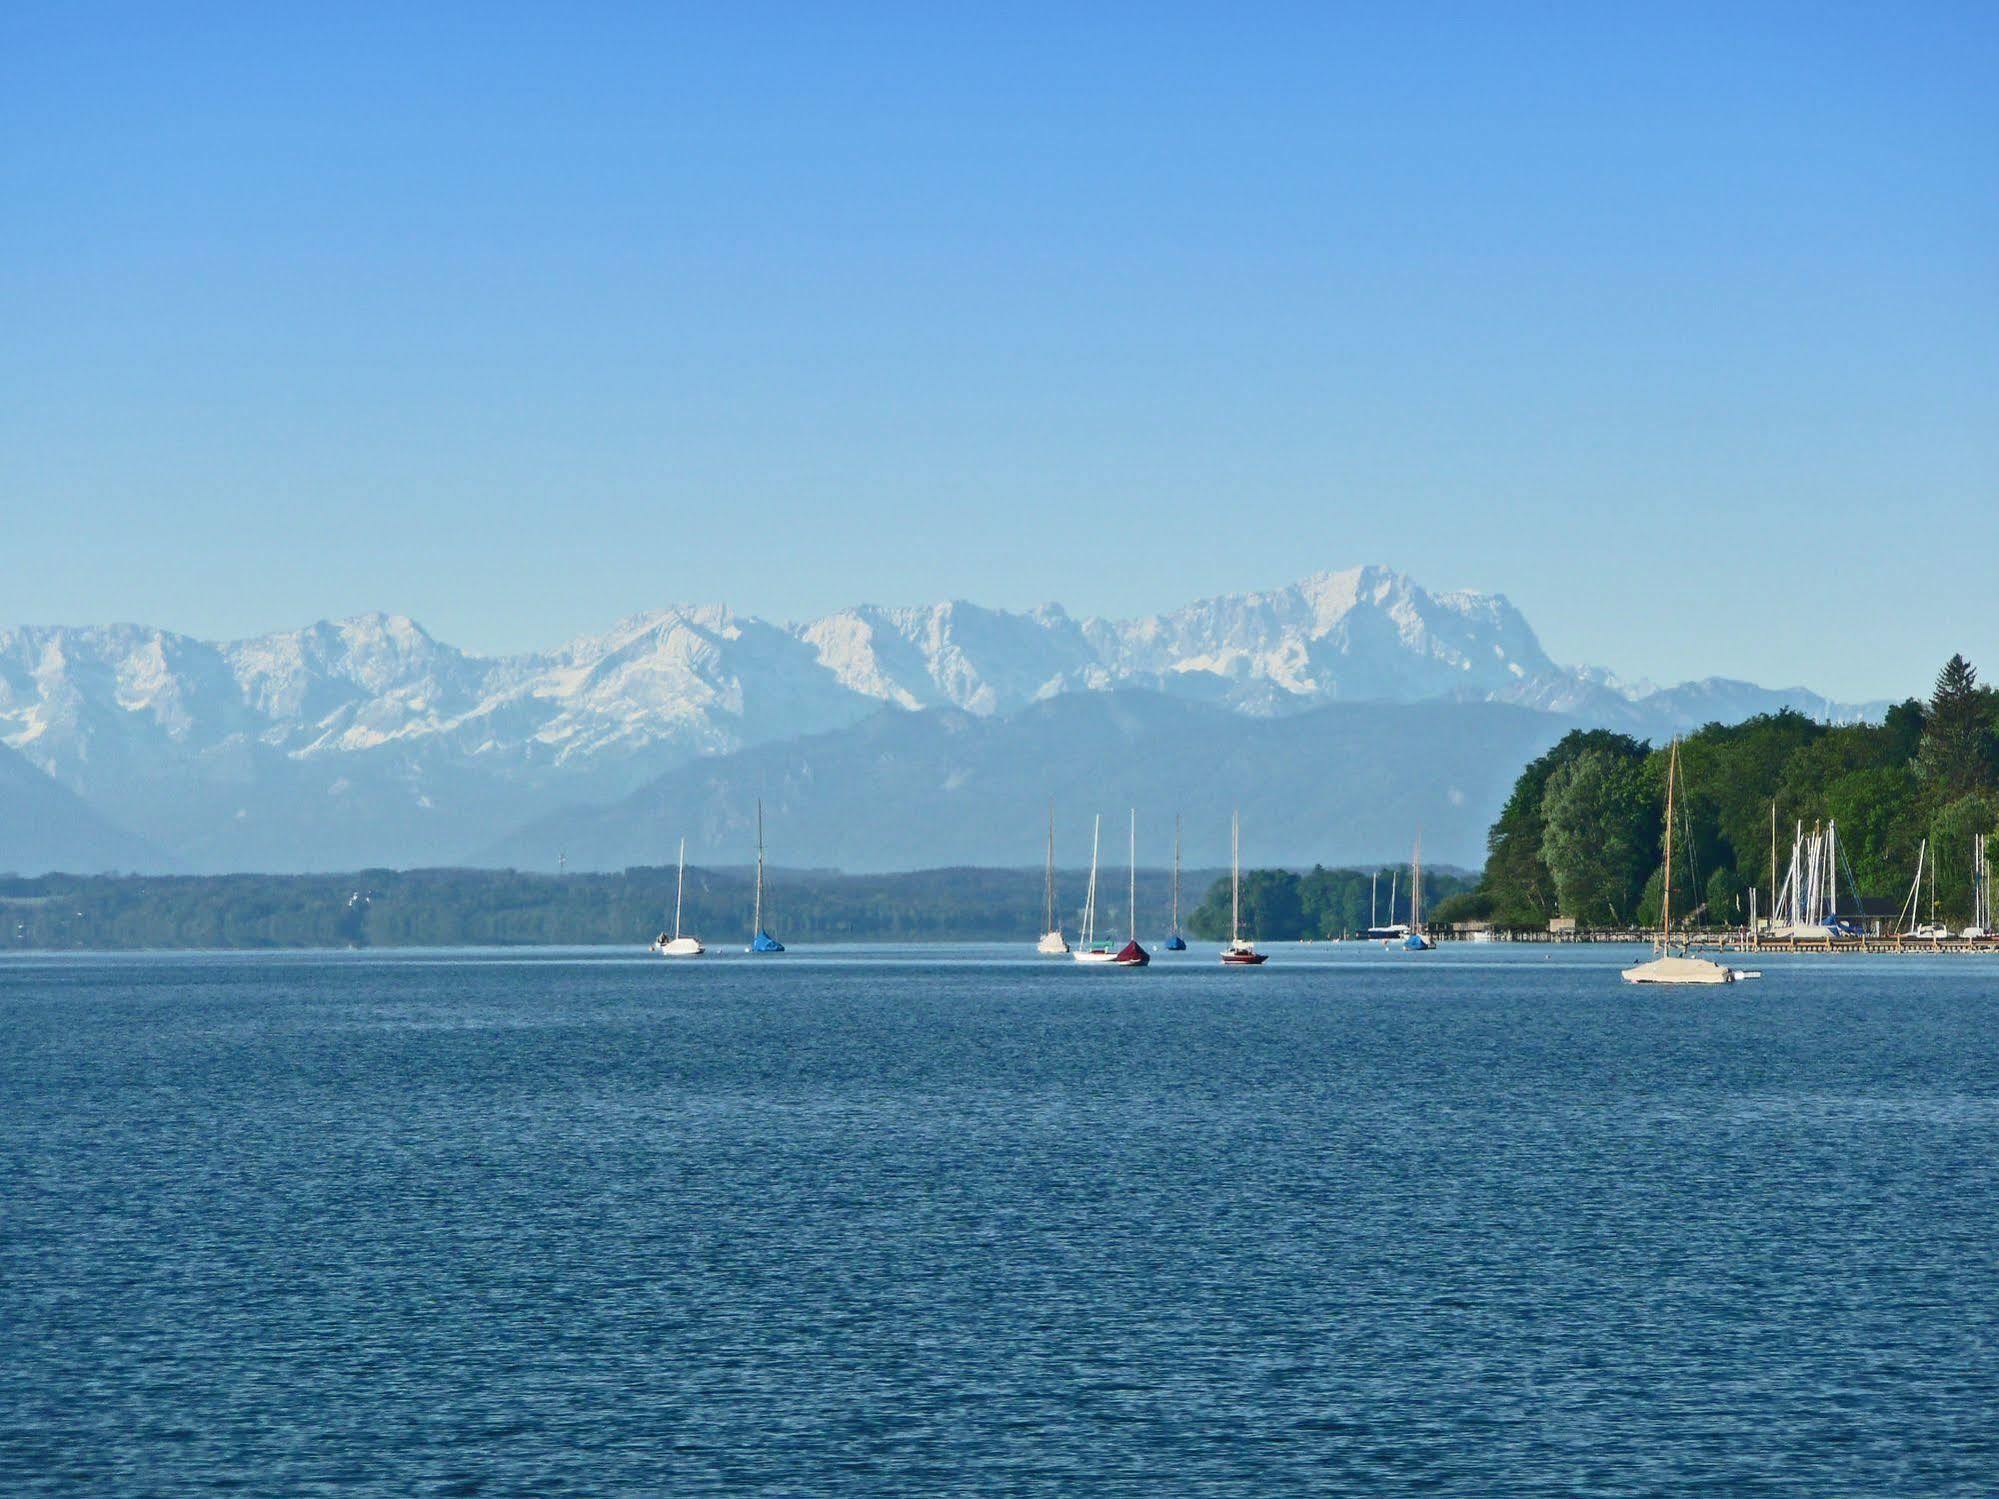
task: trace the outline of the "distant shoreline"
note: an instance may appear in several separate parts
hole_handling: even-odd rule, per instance
[[[372,870],[313,875],[101,876],[0,876],[0,952],[307,950],[643,946],[672,921],[675,870],[647,866],[614,873],[547,874],[469,869]],[[954,868],[879,875],[772,869],[767,875],[766,920],[773,933],[786,943],[1029,941],[1046,927],[1043,869]],[[749,940],[752,903],[750,870],[688,868],[682,925],[717,949]],[[1372,871],[1321,871],[1315,877],[1347,901],[1346,930],[1366,925],[1370,897],[1384,903],[1407,877],[1385,865],[1371,893]],[[1170,870],[1144,867],[1137,873],[1137,928],[1143,937],[1165,937],[1172,925]],[[1182,929],[1200,939],[1200,905],[1225,911],[1215,893],[1221,869],[1182,871]],[[1100,882],[1100,929],[1122,931],[1128,926],[1125,870],[1111,866]],[[1087,872],[1059,870],[1055,920],[1073,935],[1078,929]],[[1270,941],[1300,936],[1301,910],[1295,898],[1256,934]],[[1301,878],[1284,871],[1245,871],[1246,892],[1259,878],[1294,887]],[[1462,878],[1425,872],[1439,886]]]

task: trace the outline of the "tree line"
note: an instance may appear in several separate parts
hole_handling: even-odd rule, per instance
[[[1929,699],[1900,702],[1877,724],[1825,725],[1788,710],[1730,726],[1711,724],[1681,741],[1672,894],[1675,920],[1722,927],[1746,921],[1752,887],[1765,915],[1788,862],[1795,828],[1836,821],[1843,855],[1839,877],[1842,910],[1853,897],[1895,906],[1908,892],[1923,845],[1934,869],[1938,918],[1960,925],[1972,914],[1974,835],[1999,831],[1999,697],[1960,654],[1943,666]],[[1656,924],[1664,891],[1662,861],[1667,750],[1608,730],[1574,731],[1525,769],[1488,836],[1486,868],[1476,888],[1437,907],[1437,921],[1481,919],[1502,927],[1541,927],[1559,915],[1589,926],[1618,927]]]
[[[323,875],[75,876],[0,877],[0,951],[30,949],[401,947],[484,945],[643,945],[672,921],[676,881],[673,867],[636,867],[616,873],[553,875],[478,869],[372,870]],[[1044,916],[1042,870],[957,868],[890,874],[863,874],[779,869],[768,871],[765,910],[769,928],[785,942],[873,940],[1024,940],[1040,933]],[[742,944],[751,936],[752,875],[750,870],[689,868],[682,926],[715,948]],[[1170,925],[1169,875],[1162,870],[1138,872],[1139,926],[1152,942]],[[1125,930],[1125,883],[1121,878],[1105,886],[1100,923],[1107,930]],[[1075,933],[1084,875],[1062,873],[1068,931]]]
[[[1241,894],[1242,932],[1253,940],[1272,941],[1332,939],[1364,933],[1371,924],[1388,925],[1411,920],[1413,870],[1407,865],[1367,869],[1315,867],[1303,874],[1281,869],[1259,869],[1243,872]],[[1231,883],[1225,876],[1213,883],[1188,919],[1188,932],[1201,939],[1221,941],[1231,936]],[[1473,888],[1474,879],[1455,873],[1427,869],[1424,873],[1425,919],[1441,903]]]

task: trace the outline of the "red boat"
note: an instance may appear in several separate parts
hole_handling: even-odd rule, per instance
[[[1114,955],[1112,962],[1121,966],[1139,967],[1149,965],[1151,955],[1134,939],[1130,941]]]

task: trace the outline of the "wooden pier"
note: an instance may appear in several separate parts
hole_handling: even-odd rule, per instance
[[[1920,938],[1905,936],[1841,937],[1811,939],[1775,938],[1742,932],[1677,935],[1676,946],[1683,941],[1689,950],[1727,953],[1876,954],[1930,955],[1945,954],[1999,954],[1999,935],[1980,938]],[[1463,942],[1481,941],[1559,945],[1582,944],[1653,945],[1659,938],[1657,932],[1637,929],[1589,929],[1552,932],[1536,930],[1491,931],[1482,937],[1463,931],[1433,933],[1440,940]]]

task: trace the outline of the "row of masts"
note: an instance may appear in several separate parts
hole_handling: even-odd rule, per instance
[[[1143,966],[1149,959],[1136,936],[1136,812],[1130,812],[1128,863],[1127,940],[1125,947],[1115,952],[1097,937],[1098,882],[1101,848],[1101,814],[1093,820],[1091,865],[1078,946],[1073,952],[1057,919],[1054,865],[1054,811],[1051,803],[1047,828],[1043,931],[1036,950],[1045,955],[1071,954],[1080,962],[1116,962],[1128,966]],[[1242,934],[1240,816],[1231,812],[1231,936],[1223,951],[1223,963],[1259,965],[1265,958]],[[1429,951],[1434,945],[1421,932],[1421,839],[1419,830],[1412,859],[1411,922],[1388,933],[1371,925],[1370,937],[1392,936],[1393,943],[1415,951]],[[1172,925],[1165,949],[1184,952],[1186,945],[1180,929],[1181,819],[1175,815],[1171,889]]]

